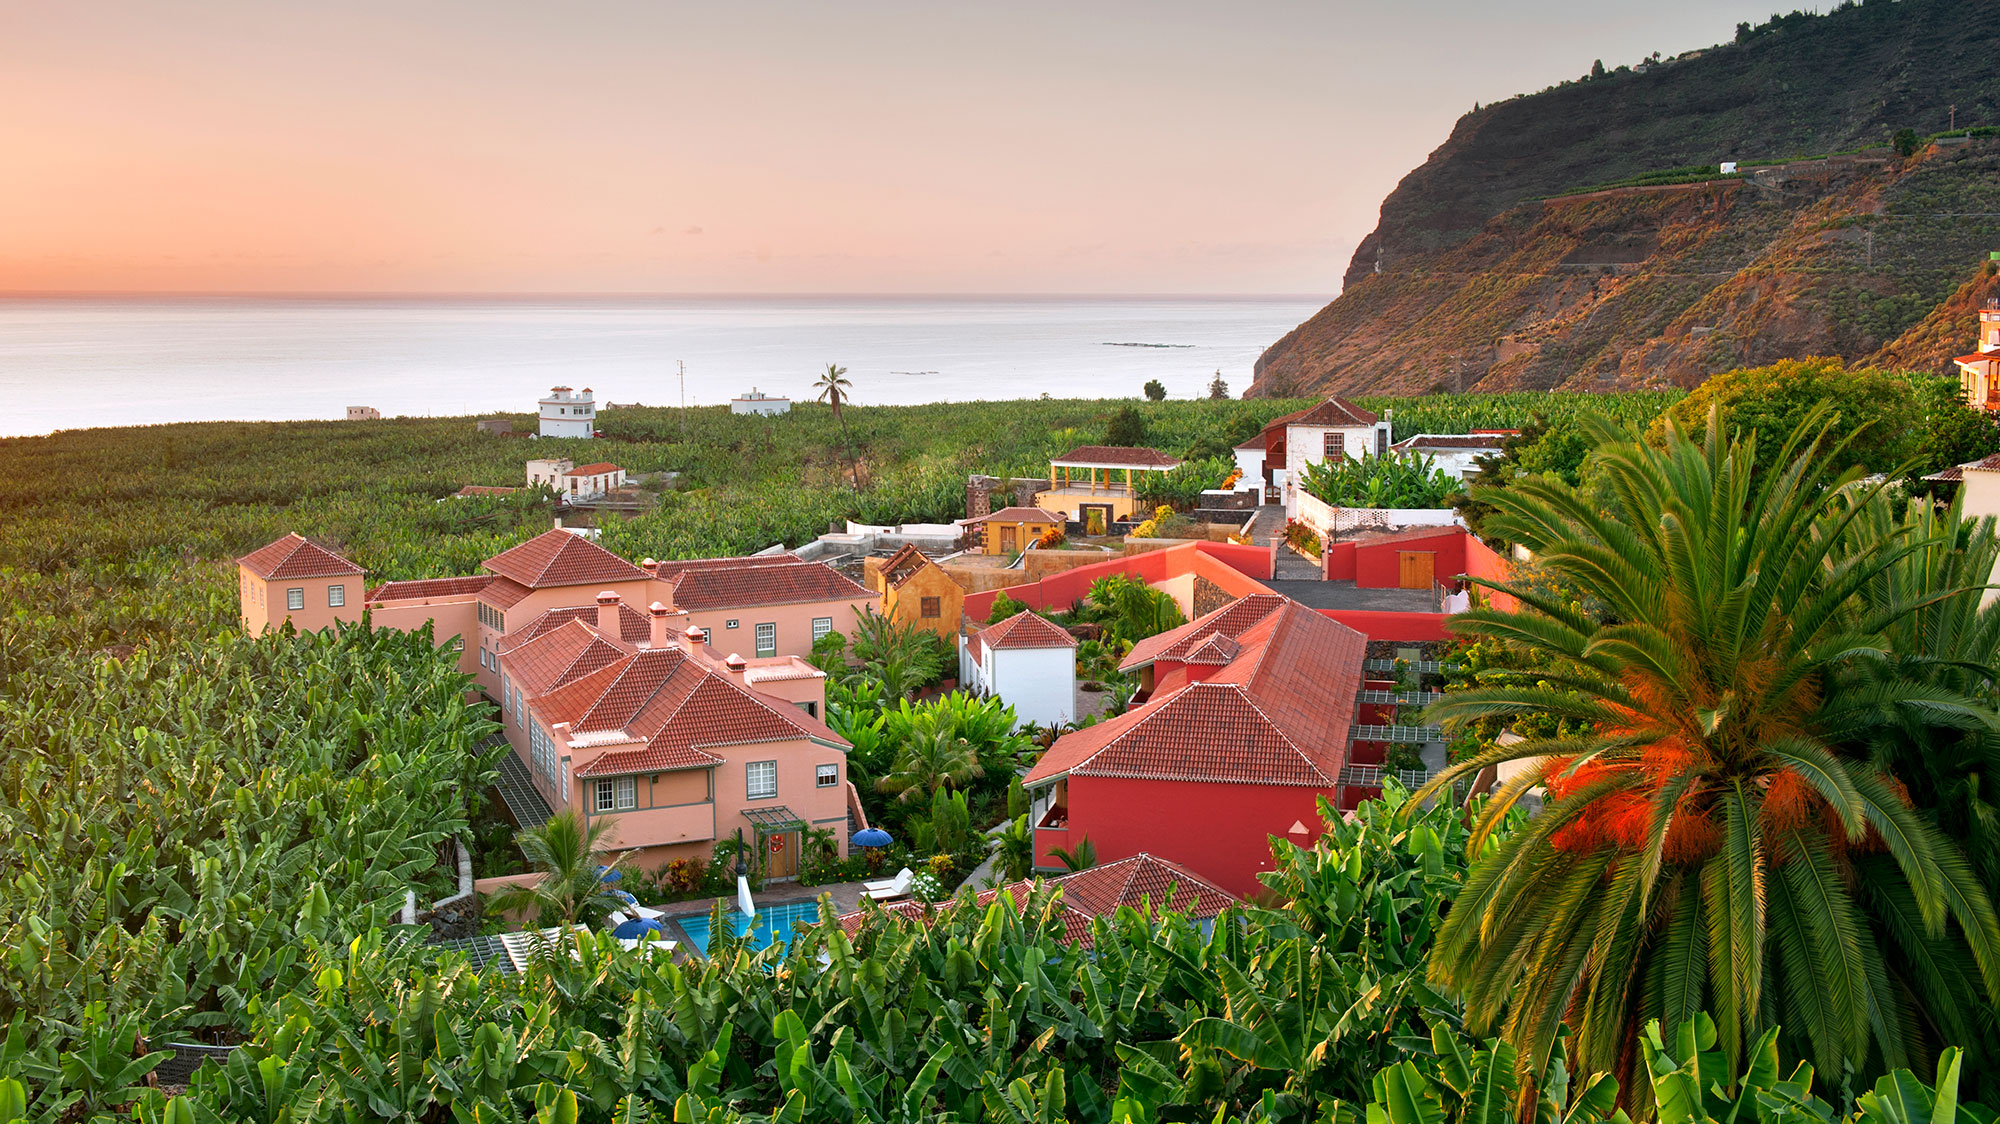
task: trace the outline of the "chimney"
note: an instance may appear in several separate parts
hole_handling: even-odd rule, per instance
[[[658,567],[659,563],[654,558],[649,557],[642,559],[641,567],[651,578],[658,578]]]
[[[724,665],[733,676],[742,677],[748,663],[739,654],[732,652],[723,661]]]
[[[707,636],[705,630],[691,623],[682,634],[687,643],[690,652],[696,651],[705,645]]]
[[[649,646],[656,650],[664,648],[668,645],[668,617],[670,610],[662,602],[655,601],[649,605],[650,625]]]
[[[619,615],[620,596],[614,591],[602,591],[597,596],[597,627],[600,632],[612,638],[621,638]]]

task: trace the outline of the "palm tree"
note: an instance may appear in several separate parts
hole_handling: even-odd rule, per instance
[[[613,825],[612,819],[599,819],[587,827],[574,810],[565,809],[552,815],[541,827],[518,832],[516,838],[530,864],[544,875],[534,883],[513,886],[491,898],[488,909],[493,912],[533,914],[541,924],[573,925],[582,922],[594,922],[622,903],[601,877],[599,867],[604,864],[601,843]]]
[[[1098,862],[1094,844],[1085,836],[1072,848],[1051,847],[1050,854],[1070,872],[1077,872],[1095,867]]]
[[[946,669],[945,651],[932,632],[917,628],[913,623],[899,624],[891,618],[870,609],[856,616],[852,652],[861,661],[863,674],[880,682],[886,698],[891,701],[905,697],[937,681]]]
[[[1713,1013],[1731,1066],[1765,1029],[1783,1021],[1792,1053],[1809,1053],[1824,1073],[1908,1065],[1922,1056],[1906,1011],[1916,1008],[1934,1025],[1970,1024],[2000,987],[2000,923],[1961,853],[1910,806],[1896,777],[1841,748],[1866,743],[1885,715],[1922,715],[1937,724],[1990,729],[1994,715],[1958,691],[1885,672],[1883,635],[1913,610],[1902,597],[1860,609],[1860,594],[1930,541],[1914,535],[1876,536],[1859,516],[1868,492],[1824,467],[1845,449],[1825,446],[1823,412],[1786,443],[1777,468],[1759,472],[1750,442],[1724,439],[1715,413],[1700,444],[1670,428],[1661,449],[1646,446],[1601,420],[1590,423],[1610,501],[1545,478],[1482,491],[1497,533],[1532,549],[1547,584],[1483,582],[1520,600],[1515,612],[1483,607],[1457,617],[1459,632],[1543,652],[1551,665],[1514,678],[1501,674],[1431,706],[1426,719],[1456,727],[1485,718],[1556,720],[1571,732],[1498,747],[1448,768],[1419,797],[1506,760],[1536,761],[1482,806],[1469,852],[1480,855],[1437,938],[1429,974],[1464,998],[1468,1031],[1482,1035],[1496,1027],[1516,1046],[1525,1090],[1548,1063],[1561,1023],[1571,1024],[1571,1069],[1631,1074],[1639,1026],[1655,1017],[1671,1028],[1705,1008]],[[1958,933],[1971,956],[1963,993],[1945,997],[1907,986],[1901,956],[1943,948]],[[1488,848],[1488,840],[1521,795],[1540,784],[1550,798],[1542,815]],[[1886,902],[1906,908],[1888,928],[1869,921]]]
[[[829,362],[824,373],[812,384],[812,388],[819,392],[815,400],[828,403],[836,421],[841,421],[844,427],[841,410],[843,402],[849,395],[851,384],[845,377],[848,369]]]
[[[985,775],[975,747],[969,740],[959,736],[949,717],[936,709],[926,708],[916,713],[912,721],[909,738],[899,752],[893,770],[876,782],[879,791],[896,794],[899,804],[927,800],[940,789],[960,786],[970,780]]]

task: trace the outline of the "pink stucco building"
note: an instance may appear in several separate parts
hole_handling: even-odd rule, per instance
[[[368,615],[373,626],[411,630],[430,627],[437,642],[459,652],[459,664],[501,708],[509,740],[551,807],[575,807],[587,817],[617,816],[616,843],[650,863],[708,855],[714,842],[742,828],[772,878],[795,874],[806,828],[832,828],[844,855],[850,810],[859,815],[858,796],[846,780],[845,743],[824,726],[824,676],[801,658],[827,630],[851,631],[857,614],[876,610],[880,597],[828,567],[788,555],[634,564],[578,535],[558,528],[489,558],[480,575],[383,583],[361,594],[362,569],[332,551],[292,534],[240,560],[244,626],[254,632],[289,619],[303,629]],[[304,607],[276,612],[271,606],[299,603]]]

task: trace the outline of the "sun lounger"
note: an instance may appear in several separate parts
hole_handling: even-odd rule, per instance
[[[878,901],[892,900],[908,896],[914,881],[915,874],[906,867],[895,878],[877,888],[864,888],[863,896]]]
[[[914,872],[906,866],[890,879],[870,881],[864,881],[862,885],[864,891],[870,892],[890,889],[899,885],[903,887],[903,893],[907,893],[908,881],[914,878]]]
[[[624,903],[624,911],[640,919],[651,920],[662,920],[665,915],[663,911],[644,906],[630,893],[618,890],[615,895]],[[614,926],[619,922],[613,921]]]
[[[620,946],[627,950],[636,950],[642,947],[649,953],[670,953],[678,946],[678,942],[667,940],[644,940],[633,938],[633,939],[619,939]]]

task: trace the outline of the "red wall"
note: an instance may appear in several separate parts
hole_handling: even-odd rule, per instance
[[[1083,596],[1094,582],[1111,574],[1128,574],[1149,584],[1188,572],[1197,566],[1197,555],[1205,555],[1250,578],[1260,580],[1270,580],[1273,570],[1273,548],[1202,541],[1110,560],[1061,572],[1031,583],[967,595],[964,612],[972,620],[983,621],[991,614],[993,602],[1001,592],[1033,609],[1065,610]]]
[[[1327,545],[1324,552],[1325,580],[1356,580],[1356,556],[1357,544],[1351,540],[1335,542]]]
[[[1372,610],[1322,610],[1321,614],[1364,634],[1369,640],[1413,642],[1444,640],[1452,638],[1447,623],[1449,615],[1438,613],[1399,612]]]
[[[1468,576],[1496,581],[1507,581],[1511,576],[1511,566],[1508,559],[1498,554],[1479,540],[1469,538],[1466,554],[1466,565],[1465,572]],[[1475,586],[1493,607],[1505,611],[1516,611],[1519,607],[1518,600],[1508,595]]]
[[[1465,572],[1467,532],[1457,528],[1444,528],[1438,534],[1417,538],[1405,538],[1374,544],[1363,542],[1355,544],[1352,576],[1358,588],[1397,588],[1400,584],[1400,553],[1429,551],[1436,554],[1434,573],[1438,580],[1449,580]]]
[[[1333,799],[1332,790],[1289,786],[1154,781],[1071,776],[1068,780],[1069,840],[1073,843],[1088,836],[1101,862],[1112,862],[1144,851],[1181,864],[1240,897],[1264,890],[1255,873],[1272,868],[1269,834],[1307,846],[1323,830],[1315,802],[1321,794]],[[1296,821],[1309,829],[1303,836],[1287,832]],[[1054,865],[1043,855],[1037,862]]]

